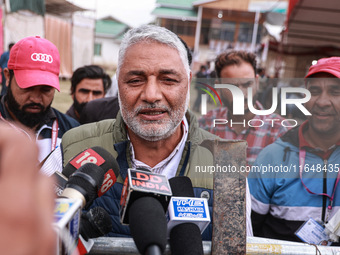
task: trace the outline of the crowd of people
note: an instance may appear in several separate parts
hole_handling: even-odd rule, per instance
[[[18,252],[4,252],[4,254],[49,254],[45,251],[53,245],[53,232],[48,223],[52,218],[53,196],[49,192],[49,181],[46,177],[57,171],[61,172],[64,166],[78,153],[92,146],[101,146],[116,158],[120,168],[120,174],[114,186],[102,196],[94,201],[92,207],[100,206],[110,214],[113,227],[108,236],[117,237],[130,237],[129,228],[120,223],[119,212],[121,193],[128,168],[141,168],[170,177],[187,176],[192,180],[195,197],[207,197],[211,216],[213,201],[213,176],[209,173],[195,172],[195,166],[210,166],[214,164],[214,154],[201,143],[206,139],[234,139],[247,141],[246,164],[260,170],[264,166],[277,170],[287,165],[291,171],[252,171],[247,177],[247,235],[284,240],[312,243],[315,238],[312,233],[305,235],[308,230],[307,224],[311,218],[323,228],[340,208],[339,182],[340,132],[340,56],[321,59],[310,68],[305,78],[305,87],[310,93],[310,99],[304,105],[311,114],[301,125],[291,128],[281,125],[285,118],[275,113],[268,115],[255,114],[250,109],[262,110],[267,108],[263,106],[257,96],[261,80],[255,54],[242,51],[230,51],[220,54],[214,61],[215,70],[212,74],[206,71],[211,68],[203,65],[195,77],[202,78],[209,76],[217,84],[233,84],[244,94],[244,114],[235,114],[234,96],[229,89],[217,89],[223,105],[212,110],[198,119],[189,106],[190,88],[193,77],[191,69],[191,53],[184,41],[168,29],[152,25],[146,25],[126,31],[121,43],[117,70],[118,96],[105,98],[105,94],[111,86],[111,79],[101,67],[92,65],[78,68],[72,76],[71,95],[74,102],[65,115],[51,106],[55,91],[60,90],[59,81],[60,66],[58,49],[49,41],[38,36],[25,38],[14,44],[10,51],[8,65],[3,69],[7,90],[0,100],[0,184],[5,208],[0,211],[1,227],[1,241],[10,243],[9,232],[17,235],[24,241],[17,245]],[[212,240],[212,222],[202,235],[203,240]],[[50,161],[56,162],[51,170],[48,164],[39,169],[45,162]],[[338,245],[337,240],[326,240],[328,244]],[[38,252],[36,245],[39,239],[43,245]],[[192,110],[196,111],[200,101],[196,101]],[[279,120],[274,122],[265,122],[264,118]],[[224,123],[216,124],[215,119],[223,119]],[[264,125],[246,125],[258,121]],[[13,187],[19,183],[22,193]],[[27,249],[28,253],[20,253],[21,249]],[[21,224],[13,223],[19,218]],[[31,203],[37,205],[32,210]]]

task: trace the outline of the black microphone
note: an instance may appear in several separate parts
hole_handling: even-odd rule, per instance
[[[74,157],[67,163],[62,172],[63,175],[67,178],[83,165],[89,163],[95,164],[103,169],[105,173],[104,179],[102,184],[98,192],[98,197],[102,196],[106,192],[113,186],[117,179],[119,175],[119,166],[116,160],[110,152],[99,146],[95,146],[87,149],[81,152]]]
[[[142,197],[134,201],[130,207],[129,214],[129,225],[131,234],[138,250],[142,255],[160,255],[164,252],[167,242],[167,222],[164,211],[163,206],[153,197],[147,197]]]
[[[139,169],[127,169],[127,176],[122,190],[120,214],[122,224],[129,224],[131,234],[140,253],[142,254],[155,255],[159,255],[164,252],[167,241],[167,220],[165,215],[171,196],[171,189],[168,180],[166,176]]]
[[[172,194],[170,186],[168,180],[166,176],[139,169],[130,169],[130,167],[127,171],[127,176],[125,180],[121,195],[120,206],[120,216],[122,224],[129,224],[129,210],[132,203],[138,199],[145,196],[154,197],[162,206],[165,214],[167,210],[170,199]]]
[[[189,177],[185,176],[177,176],[172,178],[171,179],[170,177],[169,182],[172,192],[172,196],[179,197],[195,197],[191,180]]]
[[[202,255],[204,254],[201,234],[208,225],[210,221],[209,211],[206,199],[202,198],[195,198],[191,180],[185,176],[177,176],[179,177],[174,177],[169,180],[173,195],[170,202],[168,212],[169,214],[168,231],[170,238],[171,255]]]
[[[72,199],[78,199],[82,200],[82,207],[88,208],[92,203],[98,196],[98,191],[100,186],[103,182],[105,173],[102,168],[94,164],[90,163],[85,163],[87,164],[82,165],[79,169],[70,176],[63,191],[61,196]]]
[[[109,215],[106,211],[106,210],[101,207],[94,207],[87,212],[83,212],[81,216],[80,227],[80,233],[87,242],[89,238],[95,238],[103,236],[110,232],[112,229],[112,224],[111,219]]]

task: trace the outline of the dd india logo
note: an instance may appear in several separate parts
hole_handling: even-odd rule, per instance
[[[288,113],[286,111],[288,103],[294,105],[305,115],[308,116],[312,114],[302,105],[309,101],[311,97],[310,91],[304,88],[288,87],[283,87],[281,90],[281,95],[280,99],[281,103],[281,115],[284,116]],[[233,115],[245,115],[244,104],[244,95],[241,89],[234,85],[228,84],[215,84],[214,88],[221,89],[227,89],[231,92],[233,99],[232,105],[233,111]],[[275,112],[278,106],[278,88],[274,87],[272,89],[272,106],[268,109],[259,110],[254,107],[253,101],[252,88],[248,86],[247,91],[248,95],[247,100],[248,108],[250,112],[256,115],[269,115]],[[259,127],[263,126],[265,121],[270,123],[273,128],[275,121],[280,121],[282,126],[289,127],[294,127],[298,125],[297,121],[293,119],[286,119],[281,121],[278,119],[267,119],[253,119],[248,121],[244,120],[240,122],[233,122],[231,118],[229,125],[241,125],[246,126],[246,124],[251,127]],[[201,95],[201,115],[207,115],[207,100],[208,102],[207,94],[212,98],[217,107],[217,104],[215,99],[211,92],[202,88],[203,91],[207,93]],[[213,119],[213,126],[227,124],[228,120],[226,119]],[[286,98],[288,93],[300,93],[306,96],[302,98]],[[222,107],[222,101],[216,90],[212,87],[203,83],[199,83],[207,87],[215,93]]]

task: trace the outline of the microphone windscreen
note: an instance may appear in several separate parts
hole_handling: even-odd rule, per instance
[[[102,168],[97,166],[97,165],[91,163],[87,163],[79,168],[75,173],[70,176],[68,181],[66,185],[66,188],[73,188],[78,190],[79,187],[81,189],[86,192],[83,194],[86,198],[86,202],[92,202],[97,196],[98,190],[103,181],[105,172]]]
[[[109,152],[105,149],[101,147],[97,146],[94,147],[90,147],[101,156],[104,158],[105,162],[99,166],[103,168],[105,172],[110,169],[112,169],[114,172],[117,179],[119,175],[119,167],[118,163],[111,153]]]
[[[171,255],[203,255],[203,247],[201,235],[201,231],[197,225],[192,223],[183,223],[173,227],[170,233],[170,238],[169,243],[170,241]]]
[[[177,176],[170,179],[169,178],[169,183],[172,191],[172,195],[176,197],[195,197],[193,189],[192,183],[189,177],[185,176]]]
[[[157,245],[163,253],[165,249],[167,241],[167,221],[164,212],[163,208],[159,201],[152,197],[142,197],[133,202],[129,210],[129,225],[131,234],[138,249],[141,254],[145,254],[145,252],[150,245]]]
[[[112,224],[111,219],[108,213],[101,207],[94,207],[87,212],[82,214],[82,217],[80,225],[80,234],[83,236],[86,241],[90,238],[95,238],[103,236],[110,232],[112,229]]]
[[[97,226],[98,230],[99,231],[101,235],[105,235],[111,231],[112,229],[112,224],[110,216],[102,207],[94,207],[96,208],[92,208],[89,213],[90,213],[91,217],[93,220],[94,225]]]
[[[78,154],[72,159],[67,164],[64,168],[62,172],[62,174],[68,178],[72,174],[82,165],[88,163],[93,163],[103,168],[103,169],[106,173],[109,169],[112,169],[117,179],[119,175],[119,168],[118,164],[116,160],[111,153],[104,149],[104,148],[97,146],[95,146],[85,150]]]

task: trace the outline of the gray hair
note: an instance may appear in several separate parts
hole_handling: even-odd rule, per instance
[[[118,79],[121,66],[122,66],[127,49],[131,46],[137,43],[145,41],[150,42],[157,42],[168,46],[178,51],[180,57],[187,73],[189,79],[190,73],[190,69],[188,61],[188,56],[187,51],[184,45],[180,40],[178,36],[166,28],[153,25],[144,25],[137,28],[131,29],[125,33],[120,45],[117,70],[116,69],[117,79]]]

